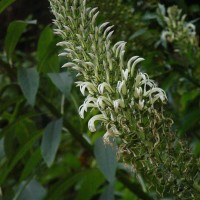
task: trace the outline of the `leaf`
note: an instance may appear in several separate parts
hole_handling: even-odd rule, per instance
[[[130,35],[130,39],[133,39],[138,37],[144,34],[147,30],[148,29],[144,28],[142,29],[141,29],[137,31],[131,36]]]
[[[164,17],[166,15],[166,11],[165,6],[159,3],[158,2],[158,7],[161,15],[162,14]]]
[[[43,158],[49,168],[52,165],[55,158],[56,153],[58,149],[58,147],[60,143],[61,137],[61,133],[63,121],[61,117],[61,119],[50,122],[46,127],[42,139],[41,149]]]
[[[73,79],[70,73],[68,72],[64,72],[60,73],[49,73],[48,75],[51,80],[56,87],[66,96],[64,97],[68,97],[70,96],[71,86],[72,88]]]
[[[94,148],[94,152],[97,162],[98,165],[101,171],[109,182],[112,183],[113,183],[115,179],[115,175],[117,166],[116,153],[117,151],[116,146],[113,142],[113,145],[104,144],[102,138],[98,138],[96,142]]]
[[[114,200],[115,199],[114,196],[114,185],[113,184],[109,184],[105,189],[105,190],[100,197],[100,199],[98,200]]]
[[[4,182],[8,175],[16,165],[20,159],[24,158],[23,157],[32,146],[37,139],[41,136],[41,132],[38,133],[33,135],[33,136],[26,144],[21,147],[12,160],[8,166],[6,166],[4,170],[2,169],[1,168],[0,181],[0,185]]]
[[[200,154],[200,141],[194,141],[192,147],[194,155],[199,156]]]
[[[84,176],[81,186],[80,190],[79,190],[77,195],[76,200],[89,200],[97,193],[97,189],[98,189],[100,185],[102,185],[105,180],[104,178],[98,169],[92,169],[88,171],[87,171]]]
[[[46,199],[51,200],[61,199],[65,193],[69,190],[70,192],[70,188],[74,185],[79,181],[80,181],[80,178],[81,180],[83,176],[84,178],[85,172],[83,171],[78,171],[75,173],[70,174],[70,176],[64,179],[59,179],[56,184],[49,188],[48,194],[46,195],[48,195]]]
[[[58,72],[59,68],[59,60],[57,55],[58,53],[58,48],[56,45],[57,41],[58,42],[55,38],[52,29],[48,26],[45,27],[45,28],[40,35],[40,36],[37,47],[37,56],[38,64],[37,68],[39,72],[47,73],[50,72]]]
[[[200,94],[200,91],[198,90],[190,90],[192,91],[188,91],[182,95],[181,100],[181,106],[183,110],[185,110],[187,106],[188,106],[190,102],[194,101]]]
[[[15,200],[43,200],[46,194],[46,190],[43,188],[41,184],[34,179],[32,180],[28,183],[25,181],[23,181],[20,185],[14,198],[12,199]]]
[[[26,178],[29,174],[31,174],[32,171],[33,173],[33,168],[34,170],[37,164],[38,164],[42,157],[41,156],[41,152],[39,148],[30,156],[30,157],[26,162],[26,163],[25,167],[24,167],[20,177],[20,182]]]
[[[5,156],[4,145],[4,139],[2,139],[4,138],[0,139],[0,160]]]
[[[156,19],[157,16],[156,15],[154,12],[151,12],[147,11],[142,18],[144,20],[149,20]]]
[[[184,118],[182,120],[182,126],[181,126],[179,131],[181,135],[182,134],[183,134],[188,131],[188,130],[192,128],[199,122],[200,118],[200,110],[196,109],[198,110],[190,110],[188,114],[184,116]]]
[[[36,69],[37,68],[29,68],[27,69],[23,68],[19,68],[18,71],[18,82],[22,91],[24,96],[27,100],[30,105],[34,106],[35,102],[35,100],[39,85],[39,75]]]
[[[17,0],[1,0],[0,3],[0,14],[10,5]]]
[[[5,39],[5,49],[8,61],[10,64],[11,66],[12,62],[12,55],[21,36],[24,31],[25,31],[28,24],[35,24],[35,21],[23,21],[18,20],[11,22],[9,25]]]

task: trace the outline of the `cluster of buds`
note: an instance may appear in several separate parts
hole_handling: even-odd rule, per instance
[[[113,33],[113,27],[106,22],[98,26],[96,23],[96,19],[99,13],[97,8],[92,8],[86,7],[86,0],[67,0],[63,2],[63,0],[50,0],[51,9],[56,19],[53,21],[56,26],[55,33],[61,36],[64,41],[57,43],[65,50],[59,55],[65,57],[71,60],[62,66],[71,68],[77,71],[77,77],[79,80],[76,84],[85,98],[84,103],[80,106],[79,111],[80,117],[84,119],[85,113],[90,109],[95,110],[99,113],[93,116],[88,123],[88,127],[91,132],[96,132],[95,122],[99,120],[105,128],[105,133],[103,137],[105,143],[110,143],[110,137],[114,138],[118,143],[119,147],[119,157],[126,162],[129,161],[136,172],[152,173],[152,177],[156,176],[155,165],[158,169],[162,160],[158,156],[157,151],[162,151],[163,143],[169,140],[167,129],[170,123],[165,123],[165,118],[163,115],[163,105],[167,100],[165,92],[155,84],[153,80],[149,79],[148,75],[138,70],[138,64],[144,60],[138,56],[134,56],[127,61],[124,58],[126,42],[120,41],[112,46],[111,37]],[[157,180],[163,179],[159,177]],[[129,157],[132,157],[130,161]]]
[[[161,41],[164,43],[168,42],[171,43],[175,41],[182,42],[187,42],[189,45],[198,46],[198,43],[196,33],[196,28],[194,24],[185,21],[186,17],[186,15],[182,15],[182,11],[180,8],[179,10],[177,6],[172,6],[167,9],[167,13],[165,10],[165,7],[162,5],[160,5],[160,9],[158,9],[158,13],[161,20],[165,28],[166,29],[162,31],[161,37]]]

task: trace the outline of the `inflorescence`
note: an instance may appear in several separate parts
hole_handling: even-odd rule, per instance
[[[113,27],[107,22],[97,26],[97,17],[99,13],[97,8],[86,7],[86,0],[50,0],[51,9],[56,19],[52,22],[56,25],[55,33],[61,37],[64,41],[57,43],[65,50],[58,56],[63,56],[71,60],[62,66],[64,67],[71,68],[77,71],[77,76],[78,80],[76,84],[85,98],[85,100],[79,109],[80,118],[84,118],[85,114],[89,109],[96,110],[98,113],[91,118],[88,123],[88,127],[91,132],[96,132],[95,122],[98,121],[105,127],[104,142],[110,144],[110,138],[114,138],[118,144],[118,155],[121,160],[131,165],[135,173],[143,176],[148,191],[157,191],[158,197],[169,196],[175,196],[179,199],[185,199],[194,198],[198,195],[196,179],[199,175],[198,167],[199,163],[191,153],[190,149],[185,141],[180,141],[177,137],[171,130],[172,120],[164,116],[163,111],[163,105],[168,101],[165,92],[155,84],[146,73],[141,72],[138,68],[138,64],[145,60],[138,56],[134,56],[127,61],[124,57],[126,42],[120,41],[113,45],[111,39],[113,32]]]

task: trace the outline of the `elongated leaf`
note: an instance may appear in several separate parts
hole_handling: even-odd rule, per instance
[[[147,32],[147,29],[143,28],[144,29],[141,29],[135,32],[130,38],[131,39],[137,38],[138,37],[142,35],[146,32]]]
[[[35,100],[39,85],[39,75],[36,69],[37,68],[32,68],[24,69],[26,68],[22,68],[18,69],[18,82],[23,93],[25,97],[30,105],[34,106],[35,102]]]
[[[14,200],[43,200],[45,195],[46,195],[46,191],[39,182],[38,182],[34,179],[32,180],[28,183],[25,181],[24,181],[21,183],[15,196],[13,199]]]
[[[200,119],[200,110],[196,109],[198,110],[190,110],[190,112],[186,115],[185,116],[182,120],[182,125],[179,130],[180,134],[184,134],[185,133],[190,129],[196,125],[196,123],[198,123]]]
[[[10,5],[17,0],[1,0],[0,3],[0,14]]]
[[[81,186],[80,190],[78,192],[76,200],[89,200],[96,194],[97,190],[98,189],[100,185],[102,185],[105,180],[103,176],[99,171],[98,169],[92,169],[86,172],[82,183]]]
[[[61,137],[61,133],[63,121],[62,118],[61,119],[50,122],[45,129],[44,134],[42,140],[41,149],[43,158],[49,168],[52,165],[55,158],[56,153],[58,149],[58,147],[60,143]]]
[[[0,178],[0,185],[4,182],[8,175],[12,170],[18,162],[19,160],[23,158],[23,157],[27,152],[31,148],[32,148],[33,143],[41,136],[41,132],[40,132],[36,134],[25,144],[25,145],[21,147],[12,160],[10,164],[3,169],[1,169]]]
[[[4,138],[0,139],[0,160],[5,156],[4,145],[4,139],[2,139]]]
[[[66,191],[71,190],[69,189],[84,177],[85,173],[84,171],[79,171],[81,172],[72,173],[71,176],[63,180],[62,178],[56,185],[55,185],[49,190],[47,195],[48,195],[46,199],[52,199],[50,200],[56,199],[54,200],[58,199],[62,199],[64,193],[66,193]]]
[[[58,53],[58,48],[56,45],[57,41],[58,42],[55,37],[52,30],[48,25],[42,32],[40,35],[39,42],[38,40],[37,53],[38,65],[37,67],[39,72],[47,73],[52,72],[58,72],[59,70],[59,60],[57,55]]]
[[[7,58],[10,64],[12,64],[12,55],[21,36],[24,31],[25,31],[28,24],[34,24],[37,22],[35,21],[23,21],[17,20],[10,23],[8,28],[5,40],[5,49],[7,56]]]
[[[101,171],[106,178],[109,182],[113,183],[115,179],[115,175],[117,166],[116,153],[116,145],[113,144],[113,146],[104,144],[102,138],[98,138],[96,142],[94,147],[94,151],[97,162],[98,165]]]
[[[114,185],[113,184],[109,184],[105,189],[105,190],[100,197],[100,199],[98,200],[114,200]]]
[[[73,79],[70,73],[68,72],[64,72],[60,73],[49,73],[48,75],[51,80],[56,87],[66,96],[64,97],[68,97],[70,96],[71,86],[72,88]]]
[[[37,51],[37,56],[38,60],[41,60],[44,56],[46,52],[49,45],[53,39],[54,35],[52,30],[48,25],[47,28],[46,26],[42,32],[41,31],[40,37],[38,42]]]
[[[21,181],[20,182],[25,179],[29,174],[32,174],[30,173],[34,171],[33,170],[42,158],[41,156],[41,152],[39,148],[31,155],[31,156],[27,161],[25,167],[24,167],[22,172],[20,178]]]

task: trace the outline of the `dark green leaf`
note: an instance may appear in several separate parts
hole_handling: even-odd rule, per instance
[[[0,160],[5,156],[4,145],[4,141],[3,137],[0,141]]]
[[[8,28],[5,40],[5,49],[7,56],[7,58],[10,64],[12,64],[12,55],[21,36],[24,31],[25,31],[28,24],[35,24],[35,21],[23,21],[17,20],[10,23]]]
[[[198,97],[200,95],[200,91],[198,90],[192,90],[190,91],[189,91],[183,94],[181,98],[181,103],[183,111],[187,106],[188,106],[190,102],[194,101],[194,99]]]
[[[115,179],[115,175],[117,166],[116,153],[116,146],[113,142],[113,145],[104,144],[102,138],[98,138],[96,142],[94,147],[94,151],[97,162],[98,165],[101,171],[109,182],[113,183]]]
[[[35,171],[34,170],[37,164],[38,164],[42,157],[41,156],[41,152],[39,148],[30,156],[30,157],[26,162],[26,163],[25,167],[24,167],[22,172],[20,178],[21,181],[20,182],[25,179],[29,174],[32,174],[30,173]]]
[[[105,189],[105,190],[100,197],[100,199],[98,200],[114,200],[114,185],[113,184],[109,184]]]
[[[200,141],[195,141],[193,145],[193,152],[196,156],[200,155]]]
[[[59,66],[59,60],[57,55],[58,53],[58,48],[56,45],[57,41],[55,38],[51,28],[48,25],[42,32],[39,39],[37,49],[38,68],[38,71],[41,72],[47,73],[50,72],[58,72]]]
[[[10,5],[17,0],[1,0],[0,3],[0,14]]]
[[[46,199],[47,200],[52,200],[61,199],[61,198],[66,191],[68,191],[72,185],[76,184],[81,179],[84,177],[85,173],[86,172],[82,171],[80,172],[72,173],[69,177],[63,180],[62,178],[60,181],[58,181],[56,185],[51,188],[50,189],[48,193],[48,195]]]
[[[76,200],[90,200],[93,195],[95,195],[100,185],[102,185],[105,180],[101,173],[100,173],[98,169],[92,169],[88,171],[87,171],[84,176],[81,186],[80,190],[78,192]]]
[[[32,180],[28,183],[24,181],[21,183],[15,196],[13,199],[14,200],[43,200],[45,195],[46,195],[46,191],[39,182],[38,182],[34,179]]]
[[[140,36],[144,34],[147,30],[148,29],[144,28],[142,29],[141,29],[137,31],[131,36],[130,35],[130,39],[133,39]]]
[[[52,165],[55,158],[55,156],[59,146],[61,138],[61,133],[63,121],[62,118],[61,119],[50,122],[45,129],[44,134],[42,140],[41,149],[43,158],[49,168]]]
[[[200,110],[193,110],[195,111],[190,111],[189,114],[186,115],[182,121],[182,126],[180,128],[180,133],[183,134],[190,129],[196,125],[196,123],[198,123],[200,119]]]
[[[31,147],[32,149],[32,146],[37,139],[41,136],[41,135],[40,131],[39,133],[33,135],[33,136],[25,145],[21,147],[12,160],[10,164],[3,169],[1,169],[0,180],[0,185],[4,182],[8,175],[12,170],[18,162],[27,152]]]
[[[36,69],[37,68],[29,68],[27,69],[23,68],[19,68],[18,71],[18,82],[23,93],[29,104],[33,106],[35,104],[35,100],[39,85],[39,75]]]
[[[60,73],[49,73],[48,75],[51,80],[56,87],[66,96],[64,97],[69,97],[70,95],[71,88],[73,81],[73,79],[70,73],[68,72],[64,72]]]

